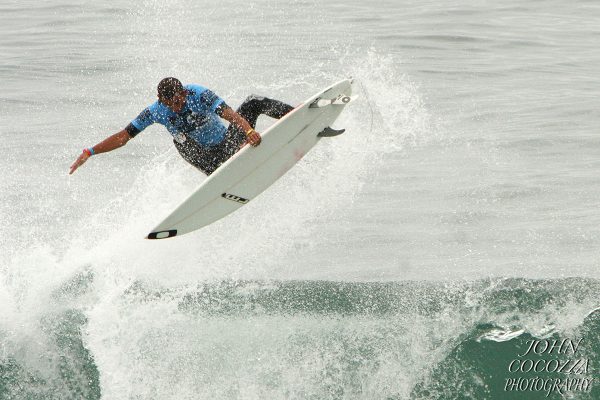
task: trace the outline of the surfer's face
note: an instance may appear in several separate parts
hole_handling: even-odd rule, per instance
[[[164,104],[173,111],[177,113],[178,112],[182,111],[184,104],[185,106],[187,92],[185,90],[176,94],[170,99],[160,99],[159,97],[159,101]]]

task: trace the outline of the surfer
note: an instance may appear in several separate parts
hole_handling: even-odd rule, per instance
[[[260,134],[254,130],[257,119],[261,114],[278,119],[293,110],[292,106],[276,100],[252,95],[235,111],[211,90],[196,84],[183,85],[177,78],[170,77],[162,79],[158,86],[158,101],[147,107],[122,130],[110,136],[93,147],[85,148],[70,168],[70,175],[94,154],[105,153],[121,147],[149,126],[155,123],[163,124],[173,137],[173,141],[180,154],[184,159],[207,175],[211,174],[223,163],[232,156],[247,143],[253,146],[258,146],[262,140]],[[227,120],[230,124],[227,129],[223,124],[220,118]]]

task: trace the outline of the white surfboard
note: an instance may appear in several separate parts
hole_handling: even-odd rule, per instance
[[[322,138],[340,134],[344,131],[329,128],[352,99],[352,80],[348,79],[339,82],[311,97],[275,123],[268,129],[261,133],[262,140],[260,146],[254,147],[247,145],[223,164],[212,174],[184,201],[147,236],[148,239],[162,239],[184,234],[201,228],[226,216],[249,202],[270,186],[290,169]]]

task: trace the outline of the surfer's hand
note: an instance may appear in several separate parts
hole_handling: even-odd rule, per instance
[[[261,142],[261,137],[259,133],[252,129],[252,130],[248,132],[247,137],[247,142],[254,147],[258,146]]]
[[[84,153],[81,153],[74,163],[71,165],[69,174],[71,174],[79,167],[87,161],[87,159],[91,156],[86,152],[82,152]]]

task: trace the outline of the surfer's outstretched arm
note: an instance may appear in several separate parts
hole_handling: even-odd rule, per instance
[[[261,141],[261,137],[259,133],[255,131],[249,123],[239,114],[230,107],[226,107],[221,111],[220,116],[224,119],[235,125],[241,129],[245,132],[249,143],[254,147],[259,145]]]
[[[86,162],[89,157],[93,154],[105,153],[111,151],[124,145],[131,139],[131,135],[124,129],[116,133],[115,133],[96,145],[90,148],[84,150],[78,157],[75,162],[71,165],[69,174],[71,174],[79,167]]]

